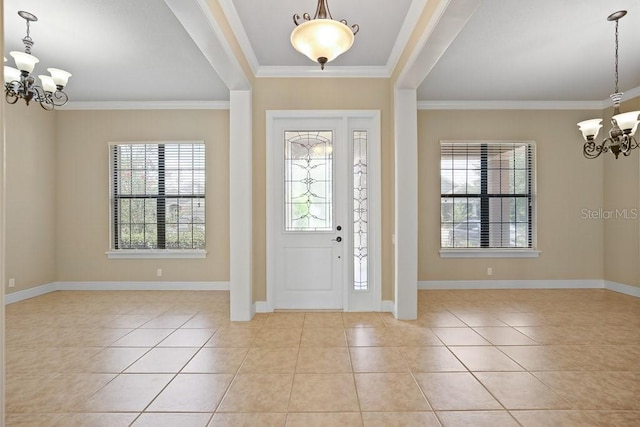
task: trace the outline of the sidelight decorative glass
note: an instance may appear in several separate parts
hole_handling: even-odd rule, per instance
[[[285,231],[333,231],[333,135],[331,131],[285,131],[285,148],[284,152],[285,186],[284,208],[285,212]]]
[[[353,283],[354,290],[361,291],[368,290],[368,198],[367,193],[368,189],[367,182],[367,131],[353,131],[353,253],[354,261],[353,268],[354,272]]]

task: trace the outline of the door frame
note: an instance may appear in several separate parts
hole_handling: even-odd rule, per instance
[[[275,144],[282,142],[274,136],[276,121],[294,119],[340,119],[344,121],[344,134],[347,135],[350,129],[349,121],[358,121],[358,119],[369,119],[373,125],[368,130],[367,194],[368,198],[368,281],[370,286],[367,292],[352,291],[353,263],[352,248],[348,253],[349,265],[343,288],[343,311],[382,311],[381,274],[381,219],[380,114],[380,110],[267,110],[266,115],[266,209],[266,302],[265,311],[273,311],[275,307],[275,265],[276,244],[275,233],[279,233],[281,226],[276,213],[279,207],[275,205],[274,198],[270,196],[281,173],[275,166],[277,164]],[[352,182],[349,178],[349,187],[348,200],[351,207]],[[351,244],[353,238],[349,235],[345,242]],[[350,234],[352,228],[351,224],[348,228]]]

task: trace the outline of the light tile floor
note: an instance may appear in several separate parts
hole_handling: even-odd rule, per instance
[[[604,290],[487,290],[479,291],[419,291],[419,319],[400,322],[387,313],[283,312],[256,315],[250,323],[229,322],[227,292],[58,292],[16,303],[6,307],[6,422],[8,426],[194,426],[521,426],[640,426],[640,299]]]

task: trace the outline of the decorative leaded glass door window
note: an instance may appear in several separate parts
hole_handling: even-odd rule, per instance
[[[333,133],[329,131],[285,131],[285,138],[285,231],[331,231],[333,227]]]

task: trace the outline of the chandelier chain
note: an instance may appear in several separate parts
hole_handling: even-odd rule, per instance
[[[31,49],[34,43],[32,38],[30,36],[30,21],[29,19],[25,19],[26,23],[26,35],[22,40],[25,47],[25,53],[30,54],[31,54]]]
[[[619,38],[618,34],[619,34],[618,30],[619,20],[616,20],[615,25],[615,89],[614,93],[619,93],[619,73],[618,69],[619,57]]]

